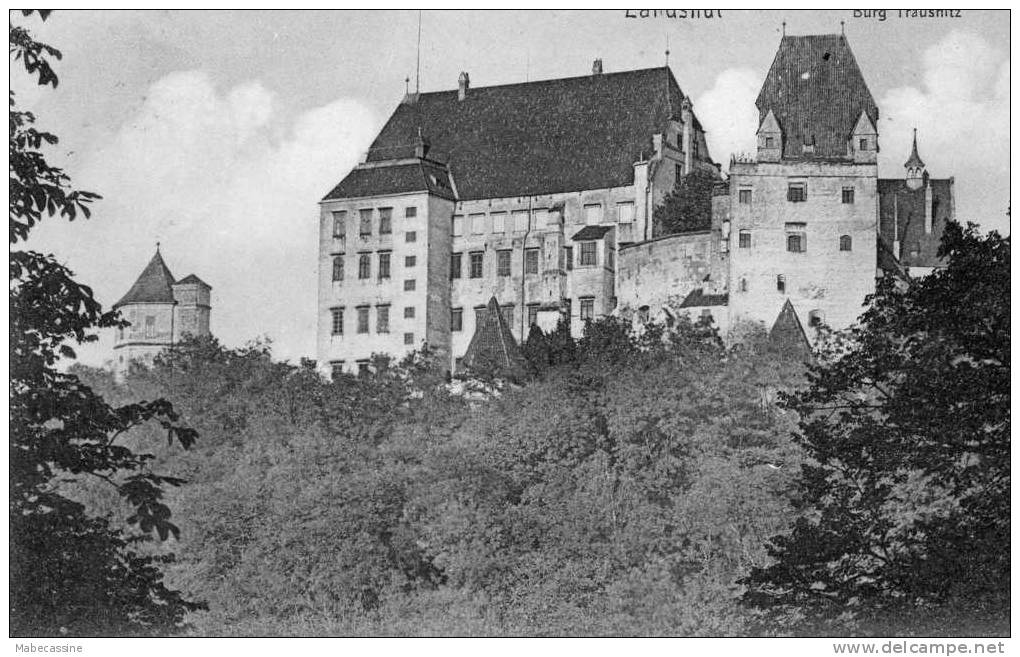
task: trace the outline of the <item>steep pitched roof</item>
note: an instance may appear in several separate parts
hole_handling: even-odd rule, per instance
[[[811,35],[807,36],[784,36],[756,102],[761,124],[772,110],[783,132],[783,158],[847,158],[848,141],[862,112],[866,112],[873,125],[878,126],[878,109],[845,37],[841,35]],[[802,145],[813,142],[815,146],[813,154],[804,154]]]
[[[463,366],[475,373],[514,380],[519,380],[523,375],[525,368],[525,361],[519,346],[513,336],[501,312],[496,298],[492,297],[488,303],[484,317],[476,326],[474,334],[462,361]]]
[[[728,305],[728,294],[724,293],[720,294],[705,294],[702,288],[695,288],[688,294],[680,305],[680,308],[715,306],[724,306]]]
[[[134,284],[129,290],[113,307],[115,309],[121,306],[134,303],[174,303],[172,288],[174,278],[157,249],[155,254]]]
[[[769,340],[788,353],[811,356],[811,347],[799,318],[790,300],[787,299],[769,333]]]
[[[427,191],[444,198],[453,200],[455,196],[447,167],[441,164],[421,159],[401,160],[392,163],[363,165],[355,168],[335,187],[326,196],[324,200],[365,197],[423,191]]]
[[[633,163],[650,155],[653,135],[664,132],[669,118],[679,114],[683,94],[668,67],[468,89],[462,101],[455,90],[418,94],[397,107],[370,148],[366,161],[373,162],[413,157],[419,132],[431,143],[431,157],[447,163],[461,200],[531,195],[621,186],[633,183]],[[707,151],[698,157],[711,162]]]
[[[937,255],[946,223],[953,219],[953,179],[930,179],[926,182],[931,186],[932,198],[932,229],[930,233],[925,233],[925,186],[913,191],[908,187],[904,179],[878,179],[879,205],[879,234],[888,245],[893,245],[897,240],[902,245],[898,260],[905,267],[931,267],[942,266],[946,263]]]
[[[926,166],[919,156],[917,145],[917,132],[914,128],[913,135],[912,151],[907,161],[904,165],[905,168],[915,168],[922,169]]]
[[[194,274],[189,274],[189,275],[178,281],[173,285],[195,284],[199,284],[206,287],[211,289],[211,286],[210,286]]]

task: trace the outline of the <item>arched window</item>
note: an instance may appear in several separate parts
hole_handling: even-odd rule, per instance
[[[839,251],[852,251],[852,237],[848,235],[842,235],[839,239]]]

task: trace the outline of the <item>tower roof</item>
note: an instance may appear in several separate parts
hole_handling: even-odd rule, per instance
[[[510,329],[501,313],[497,299],[493,296],[489,301],[483,319],[477,323],[474,334],[462,361],[465,367],[479,374],[508,378],[512,380],[521,378],[525,368],[525,361],[519,346],[513,336]]]
[[[844,35],[808,35],[804,36],[783,36],[779,48],[756,102],[759,113],[759,123],[763,122],[771,109],[783,132],[783,158],[846,158],[848,142],[862,112],[867,114],[873,125],[878,126],[878,109]],[[803,144],[814,144],[813,152],[807,156],[803,150]]]
[[[770,341],[788,353],[811,356],[811,348],[805,332],[794,307],[789,299],[787,299],[769,333]]]
[[[115,309],[121,306],[136,303],[174,303],[172,287],[174,283],[174,278],[161,256],[157,246],[157,251],[129,291],[112,307]]]
[[[915,127],[913,134],[912,150],[909,158],[905,164],[905,168],[910,169],[915,168],[922,169],[926,166],[919,156],[917,146],[917,131]]]

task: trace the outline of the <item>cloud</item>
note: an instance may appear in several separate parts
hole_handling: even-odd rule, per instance
[[[281,358],[314,357],[317,278],[318,201],[358,160],[378,128],[378,120],[366,106],[353,99],[341,99],[290,118],[282,116],[273,92],[255,80],[221,92],[203,71],[172,72],[151,85],[139,110],[74,175],[76,186],[103,194],[91,222],[42,225],[33,245],[58,252],[107,307],[124,293],[150,258],[157,240],[171,270],[179,278],[193,272],[213,286],[212,331],[228,345],[238,345],[264,334],[274,339],[274,353]],[[100,363],[106,344],[81,359]]]
[[[706,130],[709,150],[713,158],[727,170],[731,154],[752,153],[756,148],[756,134],[758,126],[758,114],[755,101],[763,80],[760,75],[748,69],[736,68],[726,70],[717,76],[714,86],[702,95],[695,104],[696,114]]]

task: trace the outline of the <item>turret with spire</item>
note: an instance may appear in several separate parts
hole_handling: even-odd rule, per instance
[[[904,165],[906,170],[906,185],[912,190],[917,190],[924,184],[925,164],[918,154],[917,139],[917,131],[915,127],[913,131],[913,139],[912,148],[910,156]]]

